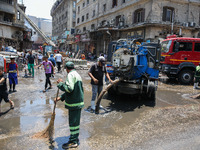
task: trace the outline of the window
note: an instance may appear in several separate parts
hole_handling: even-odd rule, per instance
[[[75,27],[75,22],[73,22],[72,25],[72,27]]]
[[[178,42],[180,43],[179,50],[180,51],[192,51],[192,43],[186,42]]]
[[[126,1],[127,0],[122,0],[122,3],[125,3]]]
[[[20,12],[18,10],[17,15],[17,19],[20,20]]]
[[[84,22],[84,16],[82,16],[82,22]]]
[[[81,21],[79,20],[81,19],[77,18],[77,24]]]
[[[78,13],[80,13],[80,6],[78,6]]]
[[[113,0],[112,4],[112,8],[116,7],[117,5],[117,0]]]
[[[89,0],[87,0],[87,4],[89,4]]]
[[[165,53],[169,52],[170,47],[172,42],[171,40],[167,41],[163,41],[161,44],[161,52]]]
[[[96,16],[95,15],[95,10],[93,10],[93,16],[92,17]]]
[[[145,18],[145,9],[143,8],[136,10],[133,15],[134,16],[133,19],[133,23],[137,23],[144,22]]]
[[[73,19],[77,18],[76,17],[76,13],[77,12],[73,11]]]
[[[106,12],[106,4],[104,4],[103,7],[103,12]]]
[[[86,20],[89,19],[89,13],[87,13],[86,16]]]
[[[167,21],[172,22],[174,18],[174,8],[170,7],[163,7],[163,21]]]
[[[116,23],[115,21],[116,25],[117,26],[118,26],[121,18],[121,15],[117,16],[116,17]]]
[[[200,43],[195,43],[195,47],[194,51],[200,52]]]
[[[86,27],[83,27],[83,31],[86,31]]]
[[[73,8],[76,8],[76,1],[73,1]]]
[[[83,9],[85,6],[85,2],[83,2]]]
[[[91,30],[95,30],[95,24],[92,24],[91,26]]]

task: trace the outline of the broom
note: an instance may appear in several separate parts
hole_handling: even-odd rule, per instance
[[[53,114],[52,114],[50,122],[47,128],[44,130],[40,132],[35,134],[33,137],[34,138],[43,138],[52,140],[53,139],[54,131],[54,126],[55,114],[56,102],[54,105]],[[59,90],[60,89],[57,90],[56,99],[58,98]]]
[[[102,91],[98,97],[97,100],[95,111],[96,114],[99,114],[99,109],[101,101],[101,100],[103,96],[112,86],[116,84],[120,81],[121,81],[121,79],[117,79],[115,80],[111,83],[103,90]]]

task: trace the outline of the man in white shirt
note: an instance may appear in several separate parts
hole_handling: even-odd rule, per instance
[[[62,55],[58,52],[60,51],[57,51],[57,54],[55,55],[56,65],[57,63],[58,72],[60,72],[61,68],[61,64],[63,61]]]
[[[43,59],[43,55],[40,53],[38,55],[38,65],[40,65],[41,64]]]

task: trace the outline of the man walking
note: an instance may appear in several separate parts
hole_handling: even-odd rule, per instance
[[[57,51],[57,54],[55,56],[56,63],[58,68],[58,72],[60,72],[61,68],[61,64],[63,61],[62,55],[58,52],[60,51]]]
[[[27,54],[26,58],[28,62],[28,69],[30,76],[32,73],[32,77],[34,77],[34,66],[35,56],[33,55],[31,50],[30,49],[28,56]],[[32,70],[32,71],[31,72],[31,70]]]
[[[84,99],[84,94],[83,89],[81,76],[78,74],[74,68],[74,64],[71,62],[67,62],[65,67],[68,74],[67,77],[66,82],[62,82],[64,81],[62,79],[58,79],[57,83],[58,83],[57,87],[61,90],[65,92],[65,93],[61,95],[62,96],[54,100],[55,103],[60,100],[63,101],[65,100],[65,109],[66,107],[69,111],[68,110],[69,117],[70,137],[68,142],[62,145],[62,147],[63,149],[74,148],[78,146],[79,144],[79,129],[81,113],[81,110],[84,106],[83,97]]]
[[[91,108],[91,110],[92,114],[95,110],[95,100],[97,96],[97,92],[99,96],[99,94],[100,94],[103,88],[103,80],[104,74],[105,74],[109,81],[112,82],[113,82],[110,78],[110,77],[106,70],[105,63],[105,58],[102,56],[101,55],[98,59],[98,62],[92,65],[90,69],[88,74],[91,78],[92,89],[92,93]]]

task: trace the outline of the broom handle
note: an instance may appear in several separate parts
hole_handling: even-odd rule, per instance
[[[59,88],[57,89],[56,100],[57,100],[59,93]],[[55,113],[56,103],[54,105],[53,113]]]

